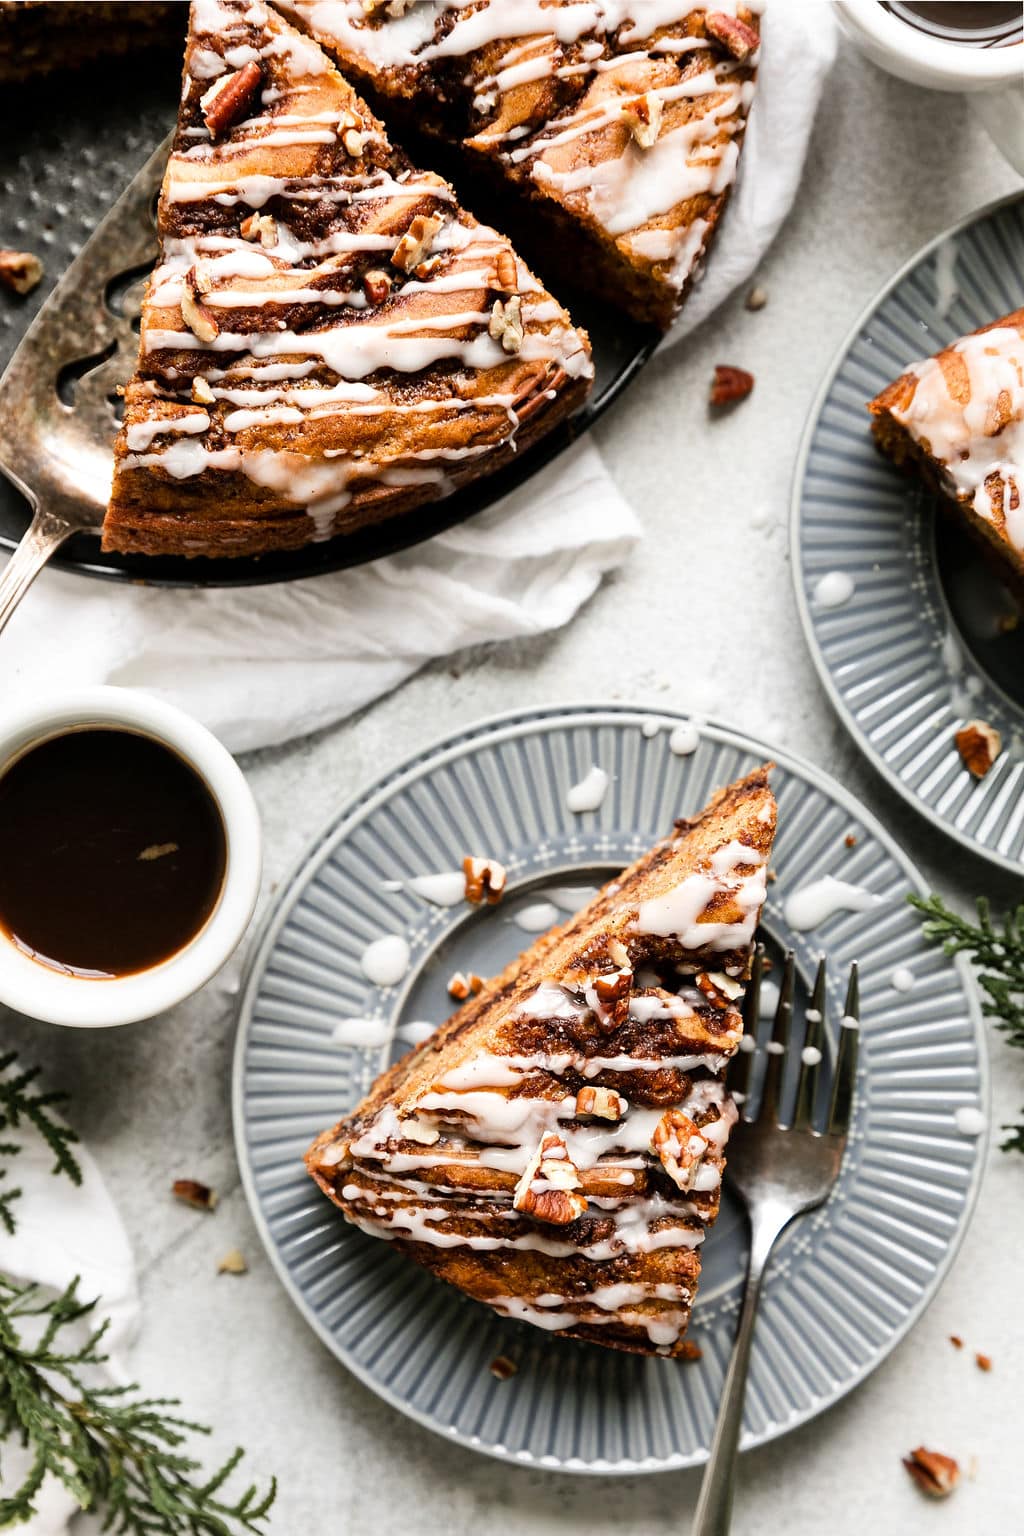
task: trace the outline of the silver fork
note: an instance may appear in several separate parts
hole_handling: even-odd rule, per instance
[[[732,1188],[743,1198],[750,1224],[750,1253],[742,1310],[691,1536],[728,1536],[731,1521],[736,1455],[740,1435],[753,1333],[764,1273],[775,1241],[791,1220],[825,1202],[840,1171],[854,1099],[858,1043],[859,993],[857,965],[851,967],[827,1117],[822,1131],[814,1128],[813,1119],[820,1070],[826,995],[825,959],[819,964],[810,1006],[791,1123],[780,1122],[781,1086],[793,1008],[795,966],[792,952],[786,959],[767,1055],[760,1108],[755,1121],[741,1116],[728,1143],[728,1175]],[[756,1038],[764,952],[756,953],[744,1009],[746,1037]],[[742,1106],[749,1090],[753,1053],[740,1051],[734,1060],[728,1083]]]
[[[152,155],[102,221],[37,314],[0,380],[0,469],[27,498],[33,510],[32,521],[0,576],[0,631],[49,557],[72,535],[83,532],[98,535],[109,496],[112,476],[116,389],[133,371],[139,342],[133,327],[133,289],[126,290],[119,314],[107,302],[112,283],[124,273],[152,264],[157,250],[152,208],[170,143],[166,140]],[[71,406],[57,393],[61,376],[81,369]]]

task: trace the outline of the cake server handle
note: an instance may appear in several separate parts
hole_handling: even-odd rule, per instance
[[[12,615],[24,594],[51,556],[74,533],[81,529],[66,518],[37,504],[31,523],[0,575],[0,633]]]
[[[767,1203],[752,1216],[750,1253],[741,1316],[725,1381],[709,1460],[705,1469],[691,1536],[728,1536],[731,1524],[736,1459],[742,1424],[747,1376],[762,1280],[771,1251],[781,1231],[792,1217],[792,1211]]]

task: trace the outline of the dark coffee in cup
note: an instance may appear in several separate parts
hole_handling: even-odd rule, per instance
[[[881,0],[885,8],[913,28],[934,38],[963,46],[983,48],[1007,46],[1024,42],[1024,11],[1018,0]]]

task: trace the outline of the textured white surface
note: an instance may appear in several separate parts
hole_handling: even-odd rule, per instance
[[[822,374],[863,302],[920,243],[972,208],[1018,185],[960,99],[931,96],[883,76],[846,52],[827,91],[800,203],[759,275],[770,302],[750,315],[739,297],[673,355],[655,361],[599,431],[609,467],[646,527],[646,541],[565,632],[440,663],[347,725],[246,763],[266,821],[268,896],[340,801],[425,742],[510,705],[608,696],[718,715],[818,762],[860,795],[898,835],[933,883],[963,903],[982,889],[1005,902],[1010,886],[934,835],[862,766],[825,702],[804,647],[790,591],[785,534],[790,480],[799,434]],[[75,1091],[75,1116],[119,1201],[142,1271],[144,1322],[134,1366],[151,1391],[180,1393],[192,1414],[217,1423],[219,1447],[245,1443],[254,1469],[281,1477],[273,1536],[415,1530],[417,1535],[678,1536],[689,1528],[699,1480],[697,1474],[592,1482],[507,1468],[451,1446],[400,1418],[341,1371],[299,1319],[262,1256],[238,1185],[229,1128],[230,988],[224,977],[163,1022],[92,1036],[4,1018],[1,1033]],[[1019,1236],[1024,1218],[1024,1165],[995,1150],[967,1246],[928,1315],[868,1383],[824,1418],[741,1463],[735,1536],[783,1527],[790,1536],[861,1536],[864,1531],[975,1536],[1019,1528],[1019,1391],[1024,1355],[1019,1309]],[[899,1455],[922,1443],[979,1465],[947,1506],[927,1505],[901,1470]],[[748,366],[758,379],[754,394],[728,417],[708,419],[706,385],[716,362]],[[993,1038],[996,1125],[1016,1117],[1024,1095],[1024,1062]],[[204,1218],[170,1199],[174,1176],[204,1177],[223,1193],[216,1215]],[[237,1244],[252,1265],[249,1275],[216,1277],[216,1260]],[[975,1348],[993,1356],[990,1375],[974,1367]],[[962,1353],[947,1343],[950,1332],[965,1337]]]

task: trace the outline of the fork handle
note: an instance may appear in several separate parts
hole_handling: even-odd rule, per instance
[[[62,516],[37,506],[29,526],[0,576],[0,632],[4,628],[24,594],[51,556],[75,530]]]
[[[691,1536],[728,1536],[731,1523],[737,1450],[742,1426],[746,1384],[755,1322],[763,1277],[771,1251],[779,1234],[792,1215],[768,1207],[752,1223],[750,1252],[744,1296],[738,1329],[725,1382],[709,1460],[705,1470]]]

